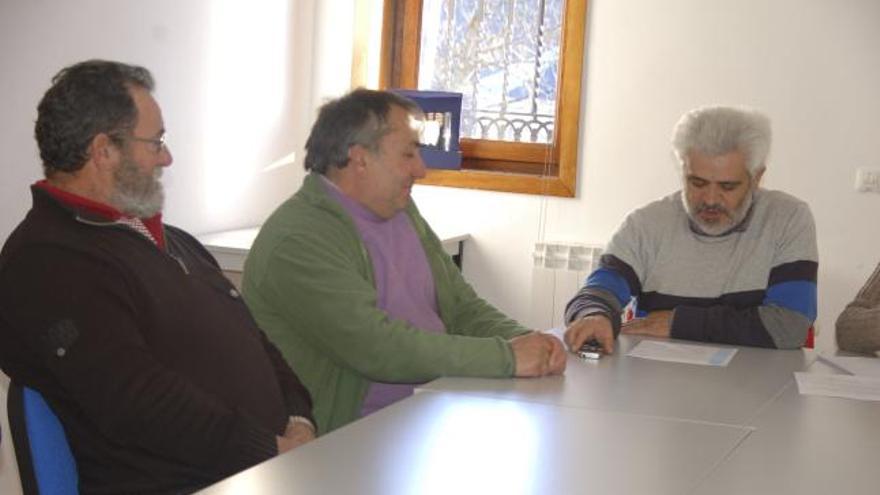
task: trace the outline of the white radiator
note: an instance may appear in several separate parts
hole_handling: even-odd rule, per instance
[[[565,306],[583,284],[588,276],[598,264],[601,255],[603,251],[603,246],[572,243],[536,243],[533,255],[532,289],[529,327],[541,330],[562,326]]]

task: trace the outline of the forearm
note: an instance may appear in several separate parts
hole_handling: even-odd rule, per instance
[[[872,353],[880,350],[880,263],[860,290],[854,301],[847,306],[836,321],[836,335],[838,346],[841,350],[863,353]]]
[[[838,346],[841,350],[868,354],[880,351],[880,306],[869,307],[859,306],[857,301],[847,306],[836,321],[836,337]]]
[[[506,340],[528,333],[530,330],[507,316],[490,304],[474,294],[470,294],[462,297],[454,311],[447,329],[447,333],[460,335],[485,338],[498,336]]]
[[[447,256],[443,261],[445,271],[441,276],[447,279],[448,287],[445,294],[440,299],[439,310],[449,333],[474,337],[500,337],[507,340],[531,331],[503,313],[478,295]],[[438,292],[442,291],[439,280],[435,280]]]
[[[641,284],[631,266],[614,255],[606,254],[601,257],[600,267],[590,274],[585,284],[566,306],[564,318],[566,325],[570,325],[574,321],[590,315],[599,314],[608,318],[611,322],[615,338],[620,333],[622,308],[641,290]]]
[[[621,325],[621,315],[622,309],[616,298],[607,291],[598,288],[586,286],[582,288],[566,306],[564,318],[565,324],[569,325],[576,320],[593,315],[600,315],[608,318],[611,323],[614,336],[616,337],[620,333]]]
[[[320,347],[325,355],[331,356],[370,380],[395,383],[420,383],[442,376],[506,377],[514,373],[513,354],[505,338],[499,336],[491,337],[477,337],[429,332],[411,326],[399,320],[389,320],[385,317],[378,321],[374,320],[358,325],[356,319],[325,328],[321,336],[311,335],[320,339]]]
[[[422,228],[427,230],[426,237],[422,239],[425,244],[425,250],[429,258],[437,294],[438,308],[448,333],[476,337],[499,337],[508,340],[531,331],[506,315],[480,296],[464,278],[461,271],[444,251],[439,241],[427,225],[423,223]]]
[[[859,291],[853,303],[865,307],[873,308],[880,307],[880,263],[878,265],[870,276],[863,287]]]
[[[311,285],[307,279],[284,285],[290,290],[264,296],[251,292],[251,300],[269,297],[273,308],[280,308],[283,313],[280,318],[267,318],[265,324],[271,335],[290,335],[277,341],[282,345],[303,345],[338,364],[344,366],[373,381],[404,383],[419,383],[445,375],[495,377],[510,376],[513,372],[513,358],[505,337],[476,337],[427,331],[390,317],[375,305],[374,289],[364,284],[350,283],[347,290],[333,288],[335,284],[326,283]],[[309,293],[313,297],[308,300],[296,296],[301,293]],[[296,353],[285,347],[285,352]]]
[[[287,411],[289,416],[306,418],[315,427],[315,421],[312,412],[312,402],[311,395],[290,367],[276,346],[268,340],[265,334],[261,331],[261,338],[279,382]]]
[[[246,288],[246,298],[260,324],[271,336],[290,334],[320,354],[374,381],[417,383],[444,375],[508,377],[513,373],[512,353],[504,336],[480,337],[430,332],[396,319],[377,307],[377,293],[366,267],[362,266],[356,254],[337,246],[321,245],[321,239],[293,239],[281,249],[276,249],[267,269]]]
[[[796,348],[802,346],[812,322],[799,313],[781,307],[759,306],[740,309],[724,305],[716,305],[708,307],[682,306],[676,307],[673,314],[670,337],[698,341],[773,348]]]
[[[768,286],[759,304],[736,306],[725,304],[720,297],[715,305],[704,307],[684,305],[675,307],[671,331],[672,337],[712,342],[785,349],[799,348],[805,343],[807,334],[816,316],[817,295],[816,277],[817,263],[810,261],[796,261],[775,267],[770,273]]]

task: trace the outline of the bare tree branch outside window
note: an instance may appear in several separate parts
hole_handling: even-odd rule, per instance
[[[530,143],[552,143],[554,133],[563,0],[424,0],[422,14],[421,55],[419,69],[419,88],[462,92],[463,96],[461,136],[469,138]]]

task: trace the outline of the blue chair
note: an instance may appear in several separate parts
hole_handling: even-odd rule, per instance
[[[24,495],[59,495],[78,494],[78,476],[75,460],[71,452],[64,429],[56,416],[39,392],[11,381],[7,405],[10,428]]]

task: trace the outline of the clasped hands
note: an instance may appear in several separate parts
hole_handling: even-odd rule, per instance
[[[515,337],[509,341],[514,354],[515,362],[515,377],[535,377],[562,374],[566,365],[566,353],[561,341],[553,335],[540,332],[532,332]]]

